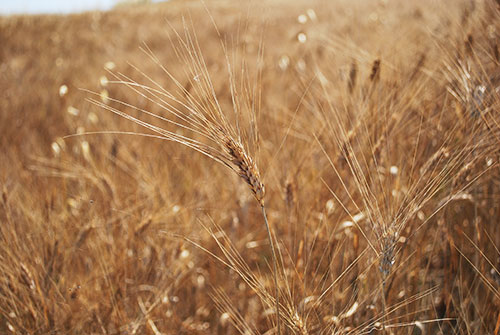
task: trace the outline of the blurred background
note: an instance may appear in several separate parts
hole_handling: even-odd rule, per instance
[[[119,6],[125,4],[142,4],[154,2],[161,2],[158,0],[77,0],[73,1],[59,0],[42,1],[38,0],[4,0],[0,2],[0,15],[25,14],[64,14],[95,10],[109,10],[115,6]]]

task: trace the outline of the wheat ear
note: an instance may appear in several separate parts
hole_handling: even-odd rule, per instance
[[[241,144],[229,136],[222,134],[222,143],[224,144],[224,148],[229,156],[229,160],[233,163],[232,169],[248,184],[255,198],[260,204],[265,223],[272,254],[273,262],[273,272],[275,291],[275,305],[277,321],[277,334],[281,335],[280,318],[279,299],[277,258],[274,244],[266,213],[264,200],[265,194],[265,187],[261,180],[259,171],[254,161],[245,151]]]
[[[249,186],[255,198],[263,208],[264,206],[265,186],[261,181],[260,174],[256,165],[252,158],[246,153],[241,143],[226,135],[223,135],[222,141],[225,150],[229,156],[229,160],[234,166],[232,168]]]
[[[239,128],[239,119],[236,125],[237,132],[222,110],[216,96],[208,71],[197,42],[196,36],[184,22],[184,40],[176,30],[172,31],[178,39],[180,46],[172,45],[173,49],[177,55],[187,66],[188,80],[191,85],[196,85],[196,93],[189,92],[160,62],[151,50],[145,45],[143,50],[163,71],[173,82],[177,87],[179,93],[173,93],[168,91],[139,69],[134,67],[145,79],[152,83],[153,87],[141,84],[123,74],[110,72],[118,84],[123,84],[147,100],[162,108],[168,117],[164,117],[116,99],[108,98],[112,101],[126,107],[131,108],[165,122],[192,132],[193,135],[181,135],[176,132],[156,126],[94,99],[88,99],[97,105],[156,133],[158,138],[179,143],[203,154],[229,168],[241,177],[249,186],[256,200],[260,204],[266,225],[273,258],[277,325],[278,335],[280,334],[279,293],[277,275],[277,258],[265,210],[264,200],[265,190],[256,164],[242,144]],[[230,80],[230,91],[233,101],[233,108],[239,112],[239,105],[235,78],[230,66],[229,59],[226,55]],[[194,135],[199,136],[202,141],[195,139]],[[225,53],[227,48],[222,44],[222,48]],[[203,99],[199,96],[200,92],[204,95]],[[194,75],[198,79],[191,79]]]

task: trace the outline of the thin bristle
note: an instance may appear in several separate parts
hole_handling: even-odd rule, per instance
[[[442,147],[430,157],[428,161],[424,164],[420,170],[420,174],[424,174],[430,171],[431,173],[436,170],[437,166],[443,162],[443,160],[448,158],[450,154],[449,155],[449,151],[447,147]]]

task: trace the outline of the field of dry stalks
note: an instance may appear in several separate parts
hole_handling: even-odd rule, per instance
[[[167,3],[63,16],[0,16],[0,334],[278,334],[296,334],[500,334],[500,8],[497,1],[307,0],[227,1],[171,1]]]

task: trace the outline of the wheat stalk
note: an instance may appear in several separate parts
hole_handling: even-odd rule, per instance
[[[275,248],[272,237],[271,232],[266,213],[264,200],[265,192],[265,187],[261,180],[259,171],[253,160],[245,151],[242,145],[229,136],[222,134],[222,142],[234,166],[233,169],[248,185],[258,203],[260,204],[262,213],[265,223],[272,254],[273,262],[273,272],[275,291],[275,305],[277,321],[277,335],[281,334],[280,323],[279,295],[277,273],[277,258]]]
[[[253,195],[261,207],[261,211],[263,216],[272,253],[273,261],[276,311],[277,323],[277,333],[281,334],[280,321],[278,279],[278,262],[264,203],[265,187],[256,163],[244,145],[245,139],[242,135],[242,130],[240,126],[241,109],[246,107],[250,110],[251,124],[256,125],[255,114],[255,95],[248,90],[243,93],[249,101],[242,104],[238,99],[240,95],[234,74],[227,56],[226,46],[222,44],[228,68],[230,91],[234,111],[237,118],[235,124],[229,121],[218,100],[199,46],[196,36],[184,21],[184,33],[183,37],[174,30],[179,46],[171,40],[173,48],[179,58],[187,66],[188,83],[193,92],[185,88],[178,79],[165,68],[147,45],[142,49],[152,61],[158,65],[177,87],[177,92],[167,90],[138,68],[134,67],[152,86],[145,85],[121,73],[109,72],[116,80],[108,83],[124,85],[150,102],[155,104],[171,115],[171,117],[164,117],[112,97],[107,100],[126,108],[132,108],[139,112],[177,127],[190,131],[193,135],[182,135],[175,131],[154,125],[119,109],[93,98],[87,100],[98,106],[150,130],[158,135],[152,136],[182,144],[205,155],[229,168],[239,176],[249,187]],[[257,130],[253,129],[253,139],[258,139]],[[195,136],[201,137],[199,141]],[[86,91],[93,94],[97,93]]]

